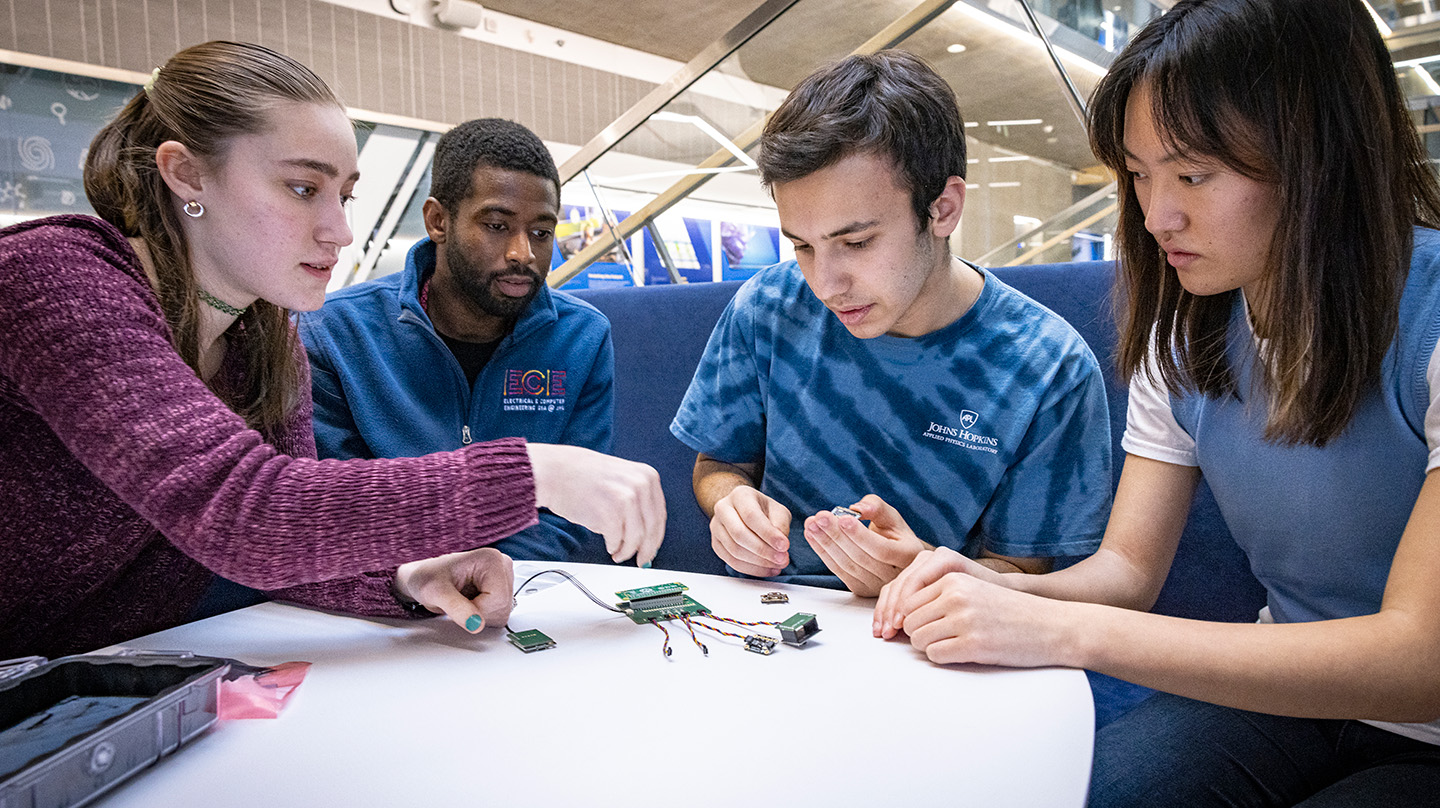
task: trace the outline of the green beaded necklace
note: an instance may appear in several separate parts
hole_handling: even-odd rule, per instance
[[[206,304],[228,315],[236,317],[242,316],[247,309],[230,305],[219,299],[202,289],[197,291],[200,299]]]

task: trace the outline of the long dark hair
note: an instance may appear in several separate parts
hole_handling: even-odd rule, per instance
[[[190,47],[174,55],[91,142],[84,170],[84,189],[98,215],[129,236],[144,241],[158,279],[160,301],[172,331],[175,348],[187,364],[198,370],[200,301],[186,239],[177,214],[174,197],[156,167],[156,147],[167,141],[177,141],[204,158],[220,160],[231,137],[262,132],[269,124],[266,113],[279,102],[295,101],[343,106],[321,79],[295,60],[256,44],[216,41]],[[267,432],[283,424],[300,399],[298,344],[287,310],[257,299],[231,328],[231,348],[243,351],[247,369],[246,382],[238,400],[226,402],[253,427]]]
[[[1156,127],[1177,153],[1215,159],[1242,175],[1276,186],[1280,211],[1255,312],[1268,340],[1262,375],[1269,408],[1265,439],[1285,444],[1324,445],[1344,432],[1365,395],[1378,385],[1384,356],[1396,333],[1399,303],[1413,245],[1413,225],[1440,225],[1440,190],[1404,103],[1385,44],[1360,0],[1183,0],[1132,38],[1092,94],[1089,126],[1092,149],[1119,178],[1120,215],[1117,231],[1121,268],[1117,310],[1122,311],[1119,366],[1125,377],[1143,371],[1154,349],[1163,384],[1174,394],[1236,395],[1238,386],[1226,355],[1226,335],[1236,291],[1203,297],[1186,292],[1145,223],[1126,164],[1124,145],[1126,105],[1139,85],[1148,86]]]

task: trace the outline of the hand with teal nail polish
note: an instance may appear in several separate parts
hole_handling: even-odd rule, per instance
[[[398,599],[420,603],[432,611],[442,612],[458,625],[474,635],[490,624],[502,625],[507,620],[513,604],[514,575],[511,558],[489,547],[402,564],[395,575],[394,591]]]

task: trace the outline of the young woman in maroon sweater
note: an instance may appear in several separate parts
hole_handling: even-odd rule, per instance
[[[67,215],[0,229],[0,489],[8,500],[0,513],[0,657],[83,651],[184,622],[217,574],[282,598],[355,613],[396,616],[425,609],[443,613],[472,632],[508,617],[513,579],[509,558],[483,546],[536,522],[539,506],[603,533],[615,560],[651,561],[664,534],[664,500],[653,468],[578,448],[501,440],[417,459],[315,461],[308,368],[287,312],[319,308],[341,247],[352,241],[343,208],[358,177],[355,137],[343,106],[317,76],[295,61],[260,46],[212,41],[172,57],[91,144],[85,168],[86,191],[101,219]]]

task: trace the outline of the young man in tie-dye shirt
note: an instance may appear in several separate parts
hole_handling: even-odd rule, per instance
[[[709,515],[715,552],[738,574],[835,587],[872,597],[923,549],[947,545],[1003,572],[1047,572],[1054,557],[1090,554],[1098,546],[1111,502],[1111,453],[1106,398],[1098,363],[1079,335],[1058,316],[948,251],[948,239],[959,223],[965,198],[965,134],[953,90],[921,60],[898,50],[848,58],[805,79],[771,118],[761,142],[760,168],[797,259],[760,272],[742,287],[718,323],[670,430],[699,453],[693,480],[698,502]],[[835,505],[857,513],[832,514]]]

